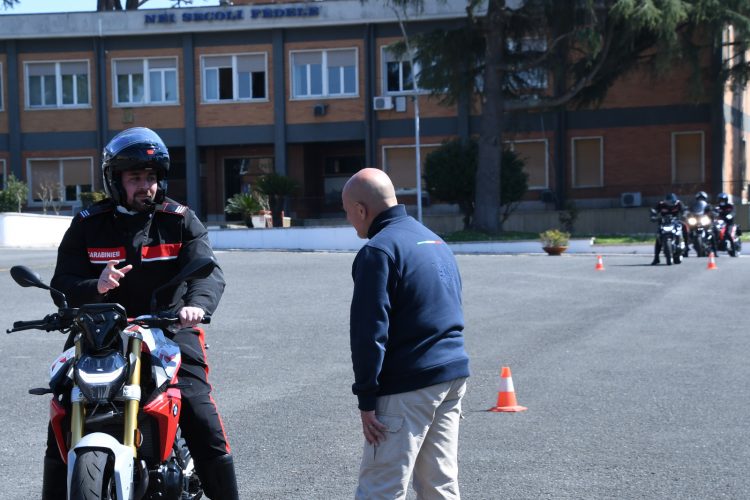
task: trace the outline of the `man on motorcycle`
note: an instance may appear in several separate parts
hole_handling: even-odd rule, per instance
[[[651,221],[657,221],[661,215],[671,215],[679,219],[682,215],[685,209],[675,193],[669,193],[664,200],[659,201],[655,207],[651,209]],[[654,258],[651,265],[656,265],[660,263],[661,241],[657,230],[657,235],[655,243]],[[683,237],[687,242],[687,231],[683,223]]]
[[[168,150],[159,136],[150,129],[137,127],[118,133],[104,148],[102,165],[103,185],[108,198],[81,212],[75,217],[60,243],[52,287],[64,292],[73,308],[85,303],[112,302],[122,304],[130,317],[151,313],[150,298],[154,290],[171,279],[188,262],[197,257],[214,257],[205,228],[192,210],[165,197],[170,160]],[[203,332],[193,327],[217,307],[225,286],[222,271],[217,266],[209,277],[190,281],[185,285],[159,293],[160,310],[175,311],[182,327],[172,338],[180,347],[183,361],[178,373],[182,395],[181,428],[206,495],[213,500],[239,499],[233,460],[220,416],[212,396],[207,376],[209,370]],[[43,499],[65,499],[67,468],[61,459],[50,428],[44,466]]]
[[[708,194],[704,191],[700,191],[695,194],[695,201],[690,210],[686,215],[688,219],[692,216],[706,215],[710,220],[713,216],[713,209],[708,200]],[[684,257],[688,257],[689,248],[689,244],[692,240],[695,246],[695,243],[692,238],[687,238],[685,241],[685,248]],[[691,237],[694,234],[691,232],[693,229],[688,222],[688,226],[686,229]],[[700,257],[699,251],[696,247],[696,251]]]
[[[729,200],[728,194],[723,192],[718,194],[716,199],[717,203],[713,210],[716,218],[723,221],[726,225],[726,227],[724,239],[733,238],[739,239],[742,233],[739,227],[735,223],[735,210],[734,206]],[[715,240],[719,245],[722,241],[722,235],[716,230],[715,236]],[[732,242],[730,248],[734,251],[741,245]]]

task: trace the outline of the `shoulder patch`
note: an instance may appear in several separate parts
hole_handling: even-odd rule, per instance
[[[81,219],[85,219],[90,218],[93,216],[112,212],[114,208],[112,204],[100,204],[98,203],[93,205],[88,208],[81,211],[76,215],[76,218]]]
[[[172,214],[183,216],[187,212],[188,208],[187,206],[176,203],[164,203],[157,207],[156,211]]]

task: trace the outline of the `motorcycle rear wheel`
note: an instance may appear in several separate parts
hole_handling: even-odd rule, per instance
[[[83,452],[77,457],[72,475],[70,490],[71,500],[117,500],[116,488],[114,480],[114,466],[109,454],[103,451],[91,449]]]

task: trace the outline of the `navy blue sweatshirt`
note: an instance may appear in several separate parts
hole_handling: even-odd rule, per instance
[[[469,360],[464,348],[463,330],[464,326],[461,298],[461,280],[455,259],[450,249],[438,236],[407,214],[403,204],[384,210],[373,222],[368,233],[369,240],[357,254],[352,269],[354,288],[350,319],[350,339],[355,380],[352,389],[359,401],[359,410],[374,411],[376,397],[415,390],[469,375]]]

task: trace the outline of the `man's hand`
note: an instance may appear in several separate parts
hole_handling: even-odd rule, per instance
[[[387,426],[378,421],[375,415],[375,411],[361,411],[361,417],[364,437],[369,444],[373,445],[377,445],[386,439],[385,431],[387,430]]]
[[[119,269],[114,268],[118,263],[117,259],[108,261],[97,282],[97,289],[98,293],[103,294],[119,286],[119,280],[134,267],[131,265],[127,265]]]
[[[186,306],[181,308],[178,314],[180,321],[180,326],[184,328],[192,327],[200,323],[204,316],[205,312],[202,308],[198,307]]]

